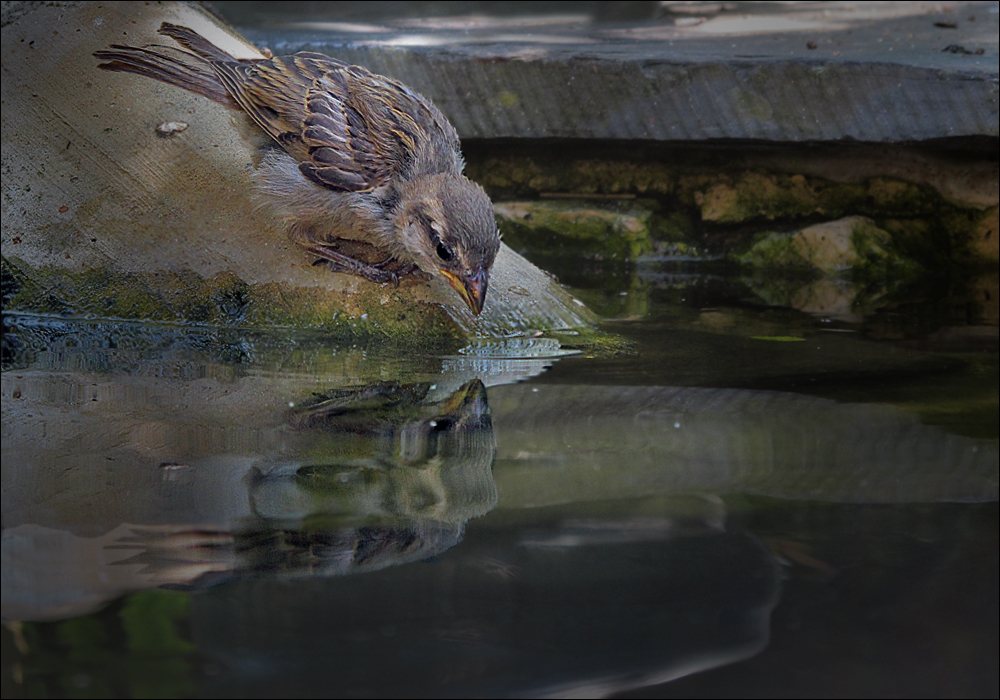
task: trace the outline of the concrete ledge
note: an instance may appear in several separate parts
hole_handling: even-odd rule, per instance
[[[397,288],[318,268],[252,200],[249,177],[261,137],[231,110],[197,95],[140,77],[98,70],[93,52],[119,41],[137,45],[163,43],[156,31],[163,20],[193,27],[239,57],[260,57],[258,51],[198,7],[189,4],[75,3],[3,3],[3,9],[2,252],[5,312],[230,326],[311,328],[348,337],[390,338],[415,347],[438,343],[460,346],[471,339],[532,338],[543,332],[567,332],[577,341],[592,328],[595,318],[544,272],[503,246],[491,273],[490,291],[482,315],[473,316],[449,287],[438,280],[405,279]],[[163,137],[158,125],[184,122],[185,128]]]
[[[492,17],[471,14],[423,19],[388,17],[400,4],[366,3],[366,12],[335,6],[298,15],[284,3],[281,18],[258,13],[244,3],[219,3],[250,40],[279,54],[316,50],[402,80],[432,99],[449,116],[463,138],[568,138],[688,141],[743,139],[777,142],[856,141],[888,143],[998,134],[998,16],[995,2],[952,2],[945,11],[939,3],[831,3],[731,3],[735,11],[604,24],[587,14]],[[452,12],[474,11],[462,2]],[[572,5],[577,12],[590,9],[582,3]],[[443,12],[437,4],[424,11]]]

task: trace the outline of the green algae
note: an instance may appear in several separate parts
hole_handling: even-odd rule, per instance
[[[651,236],[653,212],[647,208],[633,206],[623,210],[619,207],[600,206],[586,201],[540,201],[497,205],[498,221],[505,241],[516,249],[544,248],[549,254],[569,253],[586,259],[606,260],[634,260],[653,251]]]
[[[385,339],[424,346],[439,344],[455,345],[463,339],[440,308],[430,304],[405,304],[381,289],[355,293],[348,302],[320,288],[291,287],[275,283],[250,284],[231,274],[223,274],[207,279],[191,272],[134,274],[114,273],[107,270],[70,271],[48,268],[30,268],[27,274],[19,262],[5,257],[2,262],[5,284],[4,309],[21,313],[107,319],[141,319],[152,323],[187,324],[241,328],[289,328],[323,332],[333,336],[358,339]]]
[[[544,266],[565,264],[564,260],[617,262],[627,269],[637,261],[728,261],[746,265],[754,289],[770,300],[822,297],[827,292],[804,291],[825,275],[854,285],[853,297],[864,306],[920,276],[953,274],[958,269],[996,264],[997,206],[984,210],[960,206],[931,187],[882,176],[844,184],[812,175],[725,164],[724,150],[677,158],[618,157],[590,149],[585,156],[549,148],[535,155],[514,151],[504,156],[495,149],[483,157],[470,159],[469,171],[497,200],[518,196],[525,200],[498,204],[499,224],[506,242]],[[275,283],[250,284],[230,274],[204,279],[193,273],[156,273],[125,275],[99,270],[76,272],[28,267],[5,252],[3,264],[4,309],[28,313],[128,319],[241,328],[292,328],[313,330],[348,339],[373,339],[404,345],[459,347],[471,337],[493,333],[462,326],[437,304],[408,302],[392,289],[364,286],[346,298],[321,289],[291,288]],[[580,297],[606,318],[638,318],[648,311],[647,285],[632,272],[615,272],[609,283],[602,268],[598,288],[586,281]],[[854,225],[848,253],[820,258],[788,232],[848,217],[867,217],[869,223]],[[603,347],[599,332],[582,328],[574,347]],[[570,284],[583,276],[579,265],[562,280]],[[768,272],[781,269],[781,281]]]
[[[892,236],[869,219],[862,217],[849,217],[844,219],[809,227],[793,233],[765,232],[757,235],[747,252],[733,254],[731,258],[743,264],[766,269],[779,268],[802,272],[816,271],[826,274],[848,273],[854,278],[912,277],[920,272],[920,266],[910,257],[896,247]]]
[[[107,270],[71,271],[49,268],[35,269],[4,256],[0,270],[3,286],[3,308],[5,313],[107,320],[140,320],[145,323],[246,330],[290,330],[319,333],[329,340],[399,348],[419,348],[428,352],[457,352],[470,338],[438,304],[404,301],[390,288],[379,287],[354,293],[347,299],[320,288],[292,287],[275,283],[250,284],[227,272],[208,279],[191,272],[134,274],[113,273]],[[585,326],[571,329],[541,329],[563,347],[596,356],[610,356],[628,352],[629,344],[595,327]]]
[[[589,259],[637,259],[648,257],[663,259],[716,259],[743,252],[747,227],[776,226],[783,230],[851,216],[866,216],[891,237],[891,243],[877,246],[891,249],[895,266],[909,275],[913,264],[901,264],[904,257],[931,271],[945,265],[995,264],[998,233],[996,206],[983,210],[956,202],[929,185],[886,176],[874,176],[851,182],[836,182],[816,175],[726,165],[717,152],[670,154],[661,158],[636,156],[583,157],[551,147],[531,156],[520,152],[505,156],[492,153],[470,162],[469,172],[497,201],[506,200],[544,220],[532,222],[502,221],[505,234],[529,255],[544,255],[573,248]],[[607,223],[608,212],[625,209],[642,229],[618,229]],[[578,196],[577,205],[537,198]],[[542,209],[562,212],[540,215]]]

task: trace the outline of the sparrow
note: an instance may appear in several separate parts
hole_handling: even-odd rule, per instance
[[[398,283],[400,276],[424,274],[447,281],[476,315],[483,310],[491,268],[500,244],[492,202],[483,189],[463,175],[464,162],[456,129],[432,103],[400,82],[317,53],[239,60],[189,28],[164,22],[158,31],[183,47],[156,45],[136,47],[115,44],[94,54],[103,70],[134,73],[185,89],[245,113],[271,139],[254,173],[254,185],[261,202],[283,221],[290,238],[335,272],[357,275],[377,283]]]

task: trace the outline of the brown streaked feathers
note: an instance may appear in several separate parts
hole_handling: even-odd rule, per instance
[[[237,59],[190,29],[164,22],[158,32],[175,40],[184,49],[157,45],[138,47],[116,45],[95,54],[104,70],[135,73],[177,86],[242,111],[288,154],[266,160],[261,191],[271,195],[296,241],[327,261],[333,271],[360,275],[379,282],[397,279],[385,265],[397,262],[396,270],[420,269],[447,281],[477,314],[485,299],[488,273],[500,244],[490,201],[481,188],[464,178],[459,139],[455,129],[434,105],[399,82],[317,53],[302,53],[274,58]],[[368,241],[390,256],[380,263],[365,263],[337,251],[339,240],[351,239]],[[294,182],[285,161],[289,155],[303,178]],[[325,197],[309,190],[310,184],[331,193]]]
[[[318,54],[302,53],[258,63],[223,63],[214,65],[220,79],[239,106],[267,133],[299,161],[302,173],[316,184],[336,190],[357,192],[374,190],[397,176],[408,177],[416,164],[417,143],[432,144],[436,153],[424,155],[427,160],[443,160],[441,169],[460,167],[461,159],[458,135],[440,112],[425,100],[395,81],[379,79],[365,69],[338,62]],[[387,81],[395,90],[384,89]]]
[[[237,60],[188,28],[163,23],[159,32],[174,39],[204,61],[190,61],[190,54],[165,45],[139,48],[117,45],[93,55],[108,62],[99,66],[104,69],[131,72],[161,80],[231,106],[238,106],[299,162],[302,173],[316,184],[338,191],[365,192],[385,184],[392,176],[405,175],[414,164],[417,142],[431,143],[451,168],[462,163],[458,134],[436,107],[400,83],[318,53],[304,53],[270,59]]]

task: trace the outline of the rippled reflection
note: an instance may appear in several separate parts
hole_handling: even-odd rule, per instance
[[[403,373],[409,380],[358,382],[357,373],[381,363],[359,351],[342,351],[333,372],[241,371],[238,365],[211,363],[186,340],[164,332],[159,339],[177,345],[166,353],[102,342],[98,336],[108,328],[83,325],[69,343],[51,338],[64,332],[60,324],[38,332],[49,344],[38,343],[31,332],[16,336],[42,353],[32,365],[4,373],[4,617],[21,620],[61,618],[91,610],[126,592],[159,586],[201,588],[244,575],[293,577],[344,575],[428,558],[453,546],[461,539],[466,520],[486,514],[498,501],[492,471],[496,449],[485,385],[476,377],[454,387],[465,372],[460,368],[446,376],[431,372],[438,382],[419,381],[424,361],[417,358]],[[87,347],[103,343],[103,361]],[[97,361],[101,370],[79,365]]]
[[[574,381],[559,381],[560,356],[542,343],[512,342],[440,358],[338,345],[321,339],[7,317],[4,339],[3,406],[3,617],[29,671],[49,684],[119,678],[123,670],[153,687],[190,695],[606,695],[669,681],[758,656],[768,645],[784,582],[798,571],[832,590],[851,591],[853,571],[881,571],[883,559],[933,541],[932,567],[954,578],[953,552],[976,546],[982,526],[913,512],[930,504],[993,502],[997,497],[995,428],[924,420],[945,409],[841,400],[768,389],[630,385],[631,377],[672,377],[696,383],[738,372],[747,386],[787,374],[853,371],[861,358],[879,374],[958,374],[963,362],[889,351],[839,336],[770,348],[754,336],[732,351],[742,364],[718,367],[729,340],[715,332],[670,331],[662,356],[577,361]],[[748,521],[746,499],[794,502],[793,526]],[[940,587],[932,576],[914,595],[925,598]],[[834,545],[859,533],[846,558]],[[808,519],[845,519],[828,530]]]

